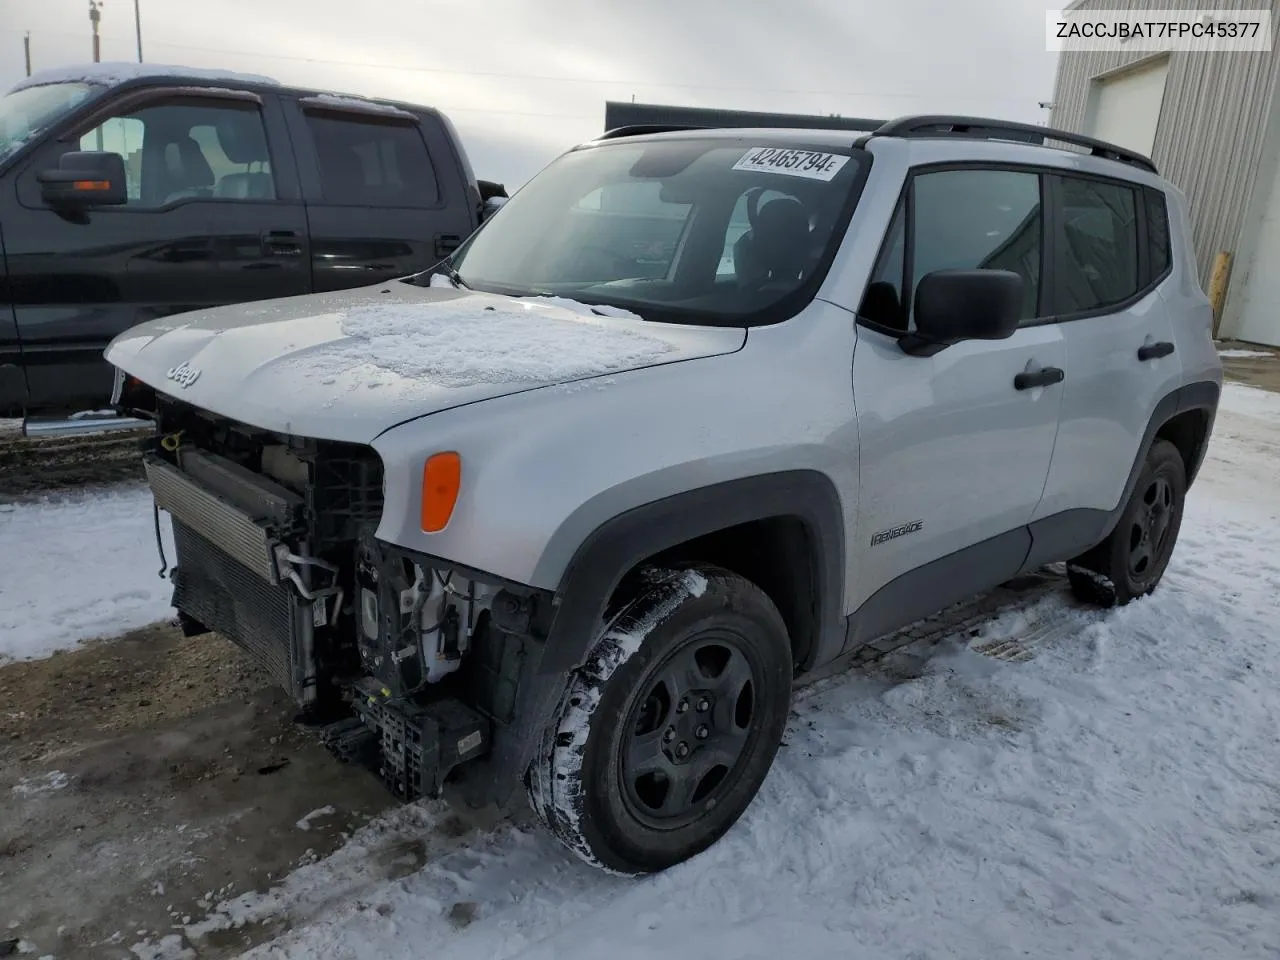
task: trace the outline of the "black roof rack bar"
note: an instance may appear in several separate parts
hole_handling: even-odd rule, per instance
[[[595,139],[600,140],[606,140],[634,136],[690,130],[707,129],[707,128],[694,125],[682,124],[634,124],[615,128],[607,131]]]
[[[1030,124],[975,117],[940,115],[903,116],[885,123],[872,132],[871,136],[884,136],[899,137],[945,135],[950,134],[988,139],[1007,138],[1009,134],[1018,134],[1017,139],[1032,139],[1043,144],[1048,139],[1087,148],[1092,155],[1127,163],[1158,174],[1158,170],[1150,158],[1131,150],[1086,136],[1053,128]]]

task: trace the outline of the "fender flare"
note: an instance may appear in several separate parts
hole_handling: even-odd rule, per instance
[[[829,476],[815,470],[797,470],[758,475],[709,485],[639,506],[606,521],[580,543],[563,575],[551,602],[552,610],[545,639],[533,638],[521,667],[512,726],[495,732],[492,753],[495,801],[501,805],[523,777],[547,723],[551,720],[573,672],[585,661],[599,633],[608,600],[626,573],[645,559],[688,540],[744,523],[782,516],[798,517],[807,530],[813,555],[819,634],[810,661],[836,655],[843,641],[845,563],[844,512],[838,492]]]
[[[1119,501],[1109,514],[1100,540],[1110,536],[1130,500],[1148,456],[1160,430],[1177,416],[1193,410],[1204,410],[1207,416],[1206,433],[1186,471],[1187,486],[1189,490],[1205,457],[1211,436],[1221,393],[1221,385],[1213,381],[1197,381],[1178,388],[1166,395],[1157,405],[1150,418],[1137,454]]]
[[[1172,390],[1158,402],[1150,417],[1124,487],[1116,505],[1109,510],[1086,508],[1073,509],[1032,522],[1029,527],[1033,541],[1018,573],[1030,572],[1046,564],[1082,555],[1107,539],[1119,521],[1133,493],[1146,460],[1160,430],[1180,414],[1195,410],[1205,411],[1207,419],[1205,437],[1193,454],[1187,470],[1188,490],[1204,459],[1211,437],[1222,387],[1216,381],[1197,381]]]

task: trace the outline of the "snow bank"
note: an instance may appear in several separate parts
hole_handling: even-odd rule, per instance
[[[352,307],[341,314],[340,327],[346,339],[319,346],[296,362],[310,375],[323,383],[347,378],[355,371],[388,372],[404,379],[437,386],[462,387],[485,383],[547,383],[602,375],[655,362],[675,348],[668,342],[597,317],[533,303],[517,305],[497,298],[487,307],[481,299],[471,297],[429,304],[394,304]]]
[[[150,494],[145,487],[131,485],[120,488],[55,497],[34,503],[0,504],[0,661],[40,658],[92,638],[113,636],[171,616],[171,583],[160,578]],[[160,514],[169,562],[172,566],[175,557],[167,515]]]
[[[118,62],[102,62],[81,64],[39,71],[12,86],[9,93],[28,87],[65,82],[86,82],[111,85],[143,77],[160,77],[191,78],[212,81],[277,85],[277,81],[264,76],[220,70],[148,63]]]
[[[689,863],[640,882],[612,878],[584,865],[524,820],[463,838],[416,873],[390,882],[376,876],[378,837],[431,836],[435,806],[400,807],[366,828],[333,857],[298,870],[273,892],[226,906],[222,919],[289,918],[293,931],[247,954],[249,958],[496,960],[632,960],[680,955],[756,960],[784,957],[872,957],[893,960],[1060,958],[1231,960],[1275,955],[1280,945],[1280,660],[1271,648],[1280,590],[1279,520],[1273,487],[1280,460],[1280,399],[1229,386],[1211,453],[1189,504],[1179,549],[1157,594],[1114,612],[1080,608],[1062,594],[993,621],[975,638],[957,638],[925,661],[903,654],[876,670],[827,680],[800,696],[776,765],[745,818],[711,850]],[[1023,635],[1046,622],[1068,626],[1021,664],[982,657],[971,648]]]
[[[1280,393],[1242,384],[1228,383],[1224,388],[1220,401],[1220,411],[1227,411],[1280,425]]]
[[[1218,355],[1223,358],[1263,358],[1276,356],[1274,352],[1250,350],[1244,349],[1227,349],[1218,351]]]

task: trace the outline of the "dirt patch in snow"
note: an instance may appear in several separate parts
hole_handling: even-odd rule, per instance
[[[1219,345],[1219,355],[1222,359],[1225,375],[1228,380],[1272,391],[1280,391],[1280,351],[1251,344],[1223,340]]]
[[[182,926],[226,898],[266,889],[299,865],[329,854],[363,823],[396,802],[368,772],[340,764],[317,744],[311,730],[295,725],[293,704],[268,684],[234,646],[217,635],[184,639],[173,625],[160,624],[69,653],[0,667],[0,891],[0,939],[18,937],[40,957],[137,958],[134,945],[173,943],[172,957],[191,947]],[[234,956],[269,930],[226,930],[197,946],[200,958]]]
[[[0,670],[0,765],[37,759],[83,739],[86,729],[111,735],[181,719],[214,704],[246,696],[265,683],[255,669],[228,641],[216,636],[183,640],[175,626],[162,622],[133,632],[120,639],[93,643],[73,652],[56,654],[46,659],[12,664]]]
[[[83,490],[91,486],[141,479],[143,475],[140,447],[148,432],[145,427],[134,430],[75,436],[26,437],[9,430],[0,433],[0,501],[19,498],[28,494],[63,489]]]

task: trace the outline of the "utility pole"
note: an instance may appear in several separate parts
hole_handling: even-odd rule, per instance
[[[139,63],[143,62],[142,36],[141,29],[140,6],[140,0],[134,0],[135,18],[135,28],[137,48],[137,59]]]
[[[100,62],[100,44],[99,29],[101,0],[89,0],[89,13],[93,34],[93,61],[96,63]],[[96,147],[98,152],[102,152],[104,148],[102,127],[100,124],[96,130]]]
[[[24,37],[24,49],[26,76],[30,77],[32,73],[31,56],[30,31],[27,31]]]
[[[100,62],[100,46],[99,25],[101,17],[100,12],[100,0],[89,0],[89,17],[91,22],[92,32],[92,44],[93,62]]]

